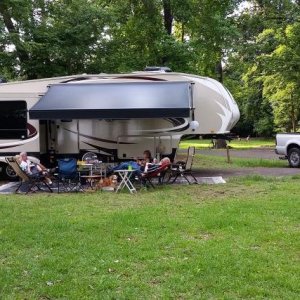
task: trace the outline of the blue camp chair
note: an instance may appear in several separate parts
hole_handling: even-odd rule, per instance
[[[74,158],[66,158],[62,159],[59,159],[58,162],[58,175],[57,173],[58,181],[58,193],[61,191],[67,192],[74,191],[83,191],[80,180],[80,174],[77,169],[77,160]]]

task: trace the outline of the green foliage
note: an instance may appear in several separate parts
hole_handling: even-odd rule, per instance
[[[228,60],[229,61],[227,73],[229,78],[225,79],[231,84],[231,91],[235,96],[241,110],[242,120],[237,128],[243,133],[246,129],[251,129],[250,134],[269,135],[275,131],[286,130],[294,130],[299,118],[298,88],[296,83],[298,82],[299,57],[298,53],[299,35],[293,33],[292,28],[298,27],[299,13],[299,4],[294,1],[246,1],[252,5],[237,16],[237,20],[240,30],[240,43],[235,46]],[[233,86],[237,78],[241,80],[241,85]]]
[[[13,45],[11,52],[5,51],[0,65],[2,73],[9,72],[12,76],[24,76],[28,78],[35,78],[86,72],[123,72],[142,69],[148,65],[167,65],[177,71],[196,73],[204,71],[208,75],[216,76],[215,67],[222,59],[234,31],[231,20],[225,17],[234,9],[236,1],[225,1],[213,3],[213,11],[208,0],[199,1],[190,0],[184,2],[175,0],[127,1],[110,1],[100,0],[87,2],[83,0],[67,1],[45,1],[41,0],[23,1],[19,6],[19,1],[5,0],[0,7],[0,26],[7,29],[0,37],[1,44],[5,47]],[[165,21],[168,17],[174,25],[171,35],[167,31]],[[170,11],[165,10],[169,7]]]
[[[280,130],[285,129],[285,131],[296,131],[300,114],[300,78],[298,70],[299,68],[300,50],[299,45],[300,39],[299,37],[300,25],[296,23],[293,25],[288,25],[284,31],[276,34],[272,33],[277,45],[275,49],[268,55],[261,56],[261,60],[265,67],[265,72],[261,77],[264,84],[264,93],[269,100],[273,108],[275,125]],[[268,39],[269,32],[263,32],[262,40]]]
[[[223,79],[223,70],[218,69],[221,63],[224,59],[237,36],[237,28],[234,19],[227,17],[234,12],[235,4],[239,1],[226,1],[218,2],[220,1],[211,2],[213,1],[202,0],[200,5],[195,4],[193,17],[192,15],[190,23],[191,41],[191,45],[198,50],[198,60],[196,66],[198,73],[203,73],[212,77],[219,78],[221,82]]]

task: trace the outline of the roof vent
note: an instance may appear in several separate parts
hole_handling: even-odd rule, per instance
[[[172,72],[172,70],[168,67],[163,67],[153,66],[149,66],[145,68],[144,71],[159,72]]]

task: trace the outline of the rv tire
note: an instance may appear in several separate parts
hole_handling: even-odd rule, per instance
[[[10,180],[12,181],[17,179],[17,175],[16,174],[13,170],[8,164],[4,163],[0,163],[0,178],[3,180]]]

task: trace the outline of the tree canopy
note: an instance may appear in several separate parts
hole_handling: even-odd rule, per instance
[[[9,79],[31,79],[83,73],[115,73],[141,70],[148,66],[167,66],[175,71],[192,73],[215,78],[225,84],[238,102],[241,112],[241,119],[234,131],[241,135],[269,135],[280,130],[297,131],[300,114],[300,82],[299,78],[300,50],[300,0],[253,0],[249,1],[233,0],[75,0],[0,0],[0,76]]]

